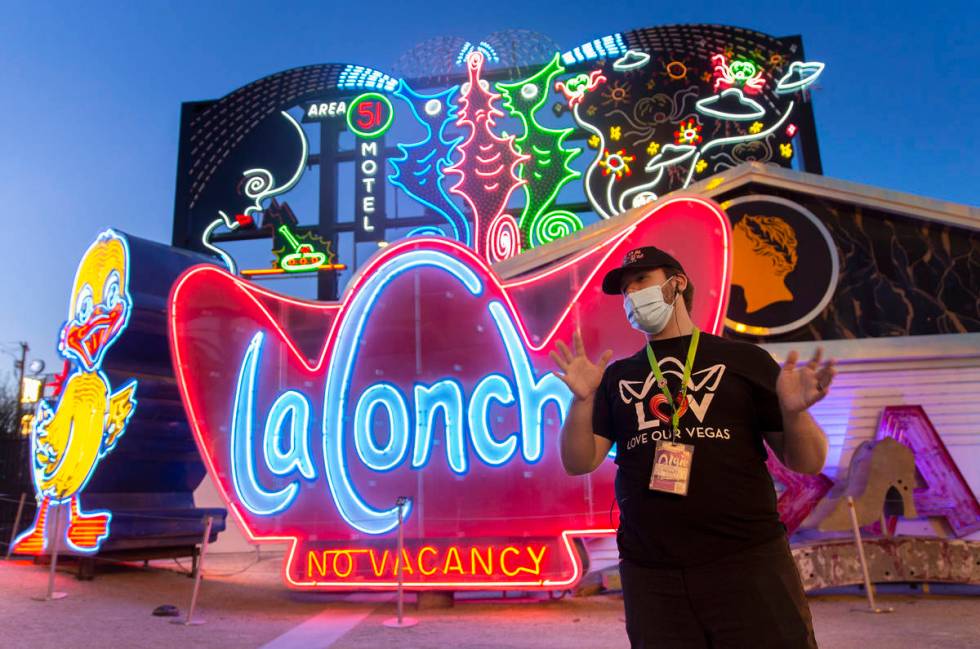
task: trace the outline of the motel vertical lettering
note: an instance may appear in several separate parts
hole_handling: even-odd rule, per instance
[[[384,178],[386,157],[383,138],[368,140],[358,138],[355,142],[355,242],[380,241],[384,239],[385,203],[385,185]]]

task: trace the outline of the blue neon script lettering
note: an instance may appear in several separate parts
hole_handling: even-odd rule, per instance
[[[446,462],[455,473],[465,475],[469,468],[468,441],[476,458],[490,466],[502,466],[516,455],[519,440],[523,459],[530,464],[541,459],[543,448],[543,413],[549,401],[555,404],[563,421],[572,394],[555,375],[536,376],[518,332],[503,303],[492,301],[488,307],[505,349],[513,382],[498,372],[481,377],[468,398],[458,380],[448,378],[403,390],[391,383],[377,383],[366,388],[355,401],[348,392],[366,319],[384,288],[399,274],[422,267],[432,267],[450,274],[474,297],[483,294],[484,284],[469,267],[447,254],[425,250],[406,253],[385,263],[365,281],[351,300],[337,335],[325,385],[322,436],[324,467],[331,496],[342,518],[355,529],[368,534],[384,534],[397,526],[397,508],[377,509],[365,501],[354,486],[347,465],[344,429],[346,404],[354,401],[353,442],[358,459],[368,468],[377,472],[389,471],[406,462],[412,441],[411,468],[422,471],[431,458],[436,417],[444,417]],[[254,398],[264,339],[262,333],[255,333],[244,355],[236,388],[231,433],[233,486],[243,506],[255,515],[273,515],[289,507],[300,489],[300,478],[316,479],[308,438],[312,433],[309,399],[294,389],[280,394],[267,414],[261,446],[265,468],[281,483],[291,474],[293,480],[275,492],[260,485],[254,438]],[[516,403],[520,414],[520,431],[490,431],[489,412],[494,401],[504,408]],[[389,429],[386,444],[379,446],[373,421],[378,409],[384,409]]]
[[[231,431],[232,475],[234,487],[242,503],[248,510],[261,515],[270,515],[286,509],[298,493],[298,480],[277,491],[267,491],[257,481],[253,442],[254,400],[257,370],[260,360],[263,341],[263,333],[254,334],[243,358],[236,389]],[[270,456],[266,453],[267,468],[274,473],[281,473],[277,464],[269,465],[270,460],[276,461],[282,456],[277,452]],[[302,469],[305,465],[312,468],[307,449],[305,458],[300,458],[298,466]],[[294,413],[292,425],[295,434],[296,417]],[[305,435],[292,434],[291,438],[294,443],[297,437]],[[270,426],[265,429],[268,436]],[[276,403],[282,402],[281,397]]]

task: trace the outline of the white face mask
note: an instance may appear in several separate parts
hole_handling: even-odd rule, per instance
[[[624,306],[628,320],[633,327],[647,334],[658,335],[667,325],[674,309],[674,305],[665,303],[662,287],[674,278],[672,277],[660,285],[651,286],[628,294],[624,299]]]

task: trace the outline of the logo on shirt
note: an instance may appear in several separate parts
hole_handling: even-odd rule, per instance
[[[657,384],[655,375],[651,371],[643,381],[620,380],[619,385],[620,396],[624,404],[631,405],[635,408],[638,430],[656,429],[665,424],[669,424],[673,410]],[[721,381],[726,369],[725,364],[716,364],[705,369],[693,372],[688,383],[686,397],[678,406],[681,418],[690,410],[701,424],[710,407],[715,392]],[[660,361],[661,370],[665,377],[672,375],[679,379],[683,378],[684,363],[675,357],[668,357]],[[680,399],[680,393],[674,397]]]

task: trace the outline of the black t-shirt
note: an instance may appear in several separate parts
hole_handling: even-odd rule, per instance
[[[687,495],[683,496],[649,490],[649,484],[657,440],[671,440],[670,408],[658,402],[660,420],[652,409],[651,400],[661,393],[644,350],[608,365],[596,395],[593,416],[593,432],[615,442],[617,470],[615,489],[621,515],[618,542],[621,557],[637,564],[653,567],[691,567],[772,539],[786,532],[777,515],[775,487],[765,465],[767,456],[761,432],[781,431],[783,424],[775,387],[780,367],[765,350],[748,343],[731,341],[701,332],[687,395],[688,407],[679,419],[680,441],[695,446]],[[672,395],[678,395],[691,335],[651,343]]]

